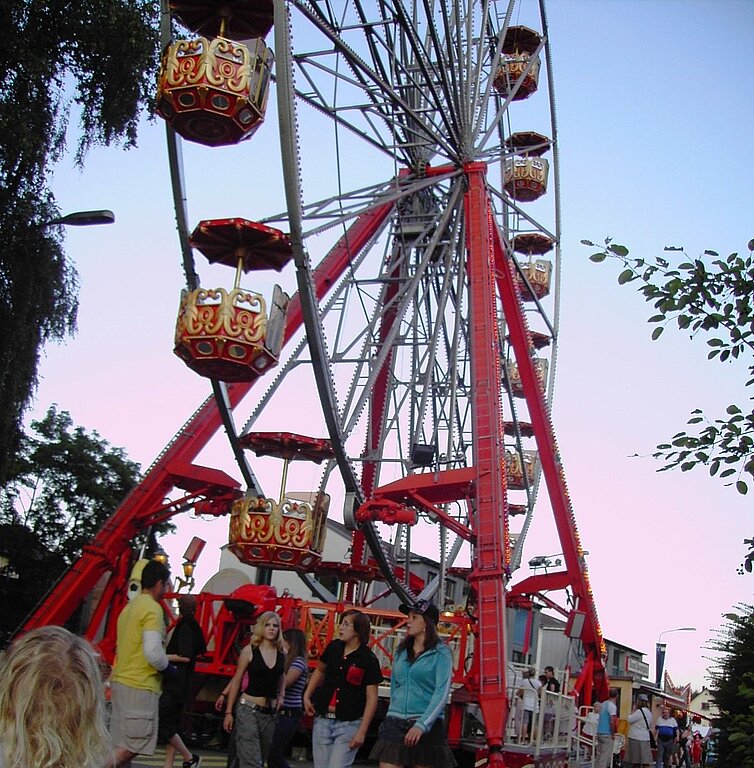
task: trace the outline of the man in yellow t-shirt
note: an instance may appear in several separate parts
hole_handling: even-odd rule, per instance
[[[157,742],[159,698],[162,686],[162,671],[176,670],[168,659],[163,646],[165,631],[163,611],[159,601],[169,588],[170,574],[168,567],[157,561],[151,561],[144,566],[141,579],[142,593],[128,603],[118,618],[116,656],[112,674],[112,704],[111,733],[115,750],[116,766],[126,766],[136,754],[154,754]]]

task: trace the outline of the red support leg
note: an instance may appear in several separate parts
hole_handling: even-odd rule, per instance
[[[466,167],[468,190],[465,195],[467,266],[470,289],[469,303],[471,358],[473,387],[475,494],[472,525],[477,536],[469,582],[476,588],[478,603],[478,634],[475,652],[479,667],[479,703],[484,719],[488,745],[495,756],[502,745],[508,710],[506,686],[505,564],[508,557],[507,506],[503,433],[501,384],[502,378],[496,309],[489,203],[485,186],[485,164],[472,164]]]
[[[519,290],[514,279],[514,265],[506,253],[499,231],[495,227],[492,234],[497,282],[512,346],[519,370],[544,476],[563,553],[569,583],[577,600],[577,608],[585,611],[587,618],[582,636],[582,641],[588,659],[593,660],[598,694],[602,698],[607,698],[607,682],[604,675],[602,657],[603,641],[577,527],[544,392],[537,379],[532,356],[534,349],[526,320],[522,311]]]

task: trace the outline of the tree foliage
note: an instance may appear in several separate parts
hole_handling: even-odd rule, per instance
[[[40,348],[49,340],[63,339],[75,329],[77,306],[76,271],[64,256],[61,228],[43,225],[60,215],[47,182],[52,169],[65,150],[69,117],[73,104],[81,118],[76,160],[82,163],[88,147],[116,142],[134,145],[139,114],[149,106],[158,57],[159,3],[155,0],[99,0],[95,3],[71,3],[67,0],[5,0],[0,5],[0,18],[6,41],[0,49],[0,184],[0,345],[0,486],[6,479],[10,460],[21,439],[21,420],[36,384]]]
[[[139,477],[139,465],[128,459],[123,449],[112,446],[95,432],[87,433],[83,427],[74,426],[69,413],[51,406],[42,420],[31,422],[34,435],[24,436],[21,451],[15,462],[11,479],[0,492],[0,522],[22,526],[32,532],[44,548],[61,556],[65,564],[71,564],[81,553],[84,544],[90,541],[127,493],[134,487]]]
[[[84,545],[91,540],[139,478],[139,466],[127,458],[122,449],[112,446],[95,432],[88,433],[82,427],[74,426],[69,414],[52,406],[42,420],[31,422],[32,433],[22,436],[21,448],[13,463],[9,480],[0,491],[0,602],[4,607],[0,615],[0,641],[6,640],[63,573],[66,568],[78,558]]]
[[[664,258],[647,259],[631,256],[628,249],[607,239],[589,258],[596,263],[610,258],[618,260],[624,266],[618,277],[619,284],[637,283],[639,291],[656,311],[647,321],[654,325],[651,338],[656,341],[668,326],[673,326],[695,338],[701,337],[709,348],[708,359],[722,363],[742,363],[745,368],[745,387],[754,385],[754,240],[749,241],[747,255],[731,254],[726,258],[709,249],[700,258],[690,259],[681,247],[667,247],[665,251],[677,256],[674,263]],[[678,432],[667,442],[658,445],[653,456],[665,462],[660,471],[676,468],[687,471],[704,464],[710,473],[734,484],[739,493],[746,494],[754,474],[754,411],[749,404],[728,404],[724,415],[711,419],[700,409],[694,409],[688,422],[694,429]],[[750,571],[753,561],[750,557],[744,565]],[[591,241],[583,240],[584,245],[596,247]]]
[[[710,648],[719,654],[710,670],[712,683],[711,690],[721,715],[714,725],[720,728],[719,761],[720,766],[736,766],[740,768],[754,768],[754,605],[739,605],[736,613],[726,614],[727,623],[719,631]]]

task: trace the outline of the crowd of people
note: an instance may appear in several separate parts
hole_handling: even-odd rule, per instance
[[[166,645],[164,613],[160,601],[170,586],[169,569],[155,560],[143,566],[140,594],[129,600],[117,620],[116,660],[110,675],[111,711],[107,730],[103,675],[98,654],[87,641],[60,627],[45,627],[28,633],[14,642],[0,664],[0,768],[122,768],[137,755],[154,755],[158,739],[166,743],[165,768],[172,768],[177,753],[183,758],[183,768],[199,768],[200,757],[188,749],[180,732],[183,711],[189,701],[194,663],[206,650],[205,639],[195,617],[196,599],[189,595],[179,597],[179,618]],[[366,614],[354,608],[342,612],[337,635],[322,651],[310,676],[306,636],[299,628],[283,631],[279,614],[268,610],[259,616],[247,644],[240,651],[235,673],[215,703],[229,735],[227,768],[290,768],[285,756],[305,714],[313,716],[312,751],[315,768],[349,768],[364,743],[377,710],[379,685],[383,679],[380,663],[368,645],[372,626]],[[383,768],[452,768],[457,764],[448,744],[443,720],[452,678],[452,654],[438,634],[439,611],[433,603],[423,599],[399,607],[406,614],[405,635],[395,651],[390,679],[390,703],[370,755]],[[702,768],[714,747],[664,707],[654,720],[647,695],[639,694],[630,713],[623,764],[640,768]],[[541,719],[544,741],[553,736],[555,714],[547,710],[548,693],[560,693],[560,682],[549,666],[539,678],[531,666],[509,680],[515,725],[515,741],[524,742],[532,738],[540,705],[546,708]],[[613,766],[614,739],[618,726],[618,690],[611,687],[608,698],[594,706],[595,768]]]
[[[541,707],[543,711],[543,741],[546,742],[554,737],[556,714],[553,698],[547,695],[560,693],[561,685],[552,666],[546,666],[543,674],[537,676],[535,666],[527,666],[518,671],[509,665],[508,674],[508,694],[512,709],[513,733],[513,742],[524,743],[531,741],[535,736],[537,717]]]
[[[627,720],[626,744],[621,765],[633,768],[698,768],[714,764],[715,735],[712,731],[708,739],[704,739],[700,731],[694,731],[685,713],[676,718],[668,706],[662,706],[658,717],[653,716],[648,695],[640,693],[636,698]],[[595,768],[607,768],[613,765],[614,739],[618,727],[617,708],[618,690],[611,687],[609,698],[595,705],[598,719],[595,739]]]
[[[172,768],[177,753],[183,758],[183,768],[199,768],[201,757],[188,749],[180,730],[183,711],[189,699],[194,662],[206,651],[205,639],[195,617],[196,599],[189,595],[179,598],[179,618],[166,644],[164,615],[160,600],[170,588],[170,573],[166,565],[152,560],[143,567],[140,594],[131,598],[117,619],[116,658],[109,677],[111,707],[108,732],[104,678],[98,654],[90,643],[58,626],[33,630],[15,641],[4,656],[0,673],[0,768],[122,768],[138,755],[154,755],[159,740],[166,742],[166,768]],[[259,615],[248,644],[241,649],[234,675],[214,705],[223,714],[223,729],[229,733],[228,768],[289,768],[285,755],[305,713],[313,716],[312,747],[315,768],[350,768],[377,711],[378,687],[383,678],[379,661],[369,647],[371,625],[367,614],[353,608],[342,613],[337,635],[322,652],[310,676],[305,633],[297,629],[282,630],[280,616],[270,610]],[[390,706],[370,755],[384,768],[452,768],[457,764],[447,743],[443,719],[452,676],[451,652],[438,636],[439,609],[426,599],[400,608],[407,616],[405,637],[396,650],[392,672]]]

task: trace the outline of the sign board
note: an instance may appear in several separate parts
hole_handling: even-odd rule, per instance
[[[626,659],[626,673],[636,675],[643,679],[648,679],[650,669],[648,664],[638,659],[627,656]]]

